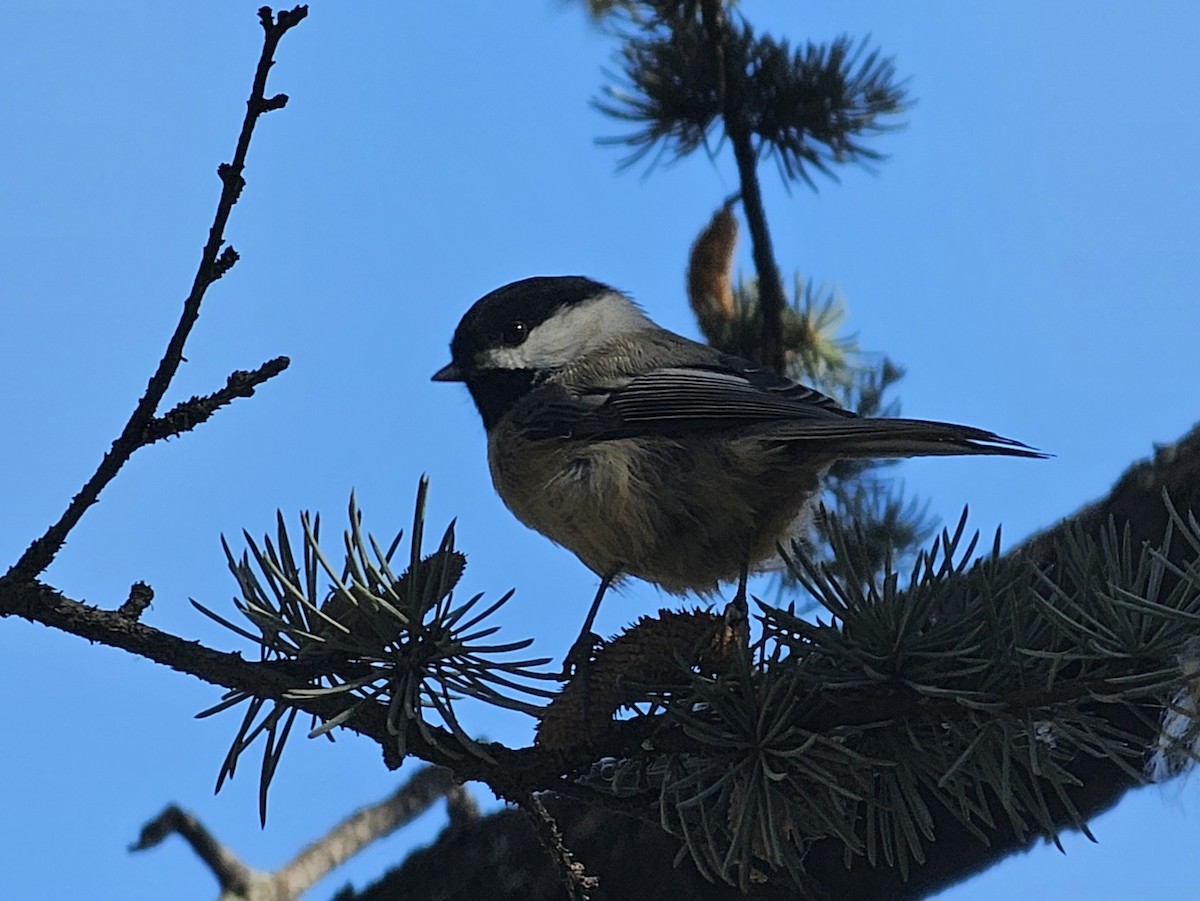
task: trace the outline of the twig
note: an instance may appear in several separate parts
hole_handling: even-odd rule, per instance
[[[468,791],[460,784],[455,784],[446,792],[447,810],[449,819],[448,830],[460,830],[479,819],[481,815],[478,804]]]
[[[0,581],[0,616],[13,615],[140,656],[210,683],[284,703],[327,721],[344,713],[345,700],[334,696],[291,697],[291,692],[309,678],[308,665],[246,661],[240,654],[219,651],[154,628],[110,610],[103,610],[68,598],[40,582],[14,583]],[[454,735],[439,727],[427,723],[422,730],[410,729],[407,742],[409,754],[430,763],[452,768],[459,780],[484,782],[499,798],[514,800],[532,791],[559,785],[564,773],[587,771],[594,758],[594,748],[582,748],[566,753],[535,747],[515,749],[484,741],[477,742],[494,763],[475,756],[456,757],[444,749],[456,746]],[[365,705],[342,726],[378,743],[384,750],[384,764],[397,769],[404,760],[395,753],[395,736],[388,727],[386,706]],[[612,756],[629,756],[637,753],[653,725],[643,721],[617,722],[601,751]]]
[[[786,365],[782,332],[782,313],[786,303],[779,269],[774,256],[757,171],[757,156],[741,96],[740,81],[744,74],[733,69],[734,62],[726,51],[732,41],[723,0],[701,0],[702,17],[715,57],[724,128],[732,146],[739,175],[742,204],[751,238],[752,254],[758,278],[758,297],[761,316],[760,361],[782,375]]]
[[[290,11],[282,11],[273,20],[270,8],[264,6],[258,11],[264,32],[264,42],[241,131],[232,160],[218,167],[222,191],[197,272],[177,325],[157,368],[124,428],[102,460],[95,472],[74,497],[58,521],[31,544],[3,578],[15,582],[27,582],[34,579],[49,566],[82,516],[135,452],[147,443],[147,430],[182,360],[185,343],[198,317],[201,304],[208,286],[230,269],[237,259],[237,253],[228,247],[222,252],[226,224],[244,185],[243,173],[252,133],[259,118],[264,112],[284,107],[288,99],[284,94],[265,98],[266,81],[279,41],[286,32],[305,18],[308,7],[299,5]]]
[[[423,767],[388,797],[377,803],[361,808],[344,819],[320,839],[301,850],[292,861],[273,873],[274,877],[286,897],[297,897],[335,868],[372,843],[390,834],[413,820],[456,786],[452,771],[442,767]]]
[[[231,850],[219,842],[195,816],[171,803],[155,818],[143,826],[138,841],[128,848],[132,852],[147,850],[156,846],[172,834],[179,834],[215,875],[223,896],[248,897],[252,885],[258,875]]]
[[[526,812],[539,839],[554,861],[562,879],[568,898],[572,901],[588,901],[591,892],[598,888],[599,882],[597,877],[587,875],[583,865],[574,859],[573,855],[565,845],[560,831],[556,823],[537,796],[530,794],[519,802],[521,808]]]
[[[212,416],[218,409],[230,403],[236,398],[253,396],[256,387],[285,370],[290,362],[285,355],[266,362],[258,368],[250,371],[236,370],[228,378],[225,387],[209,395],[197,396],[178,404],[165,414],[153,418],[146,426],[142,433],[141,444],[145,445],[192,430]]]
[[[154,594],[153,588],[144,582],[138,581],[131,586],[127,600],[121,604],[117,611],[119,615],[135,620],[139,618],[144,611],[153,602]]]
[[[223,898],[259,901],[293,901],[331,871],[367,846],[415,819],[440,798],[459,788],[449,770],[439,767],[423,767],[392,794],[376,804],[364,807],[342,821],[323,837],[305,848],[290,862],[274,872],[258,871],[245,864],[232,850],[220,843],[194,815],[172,804],[142,828],[138,841],[129,847],[131,852],[147,850],[158,845],[172,834],[177,834],[187,842],[215,876]]]

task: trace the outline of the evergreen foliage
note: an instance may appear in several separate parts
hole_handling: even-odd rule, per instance
[[[628,684],[626,702],[644,739],[638,751],[605,761],[574,782],[601,806],[610,797],[624,812],[656,820],[676,835],[701,872],[740,888],[781,879],[806,890],[805,855],[814,843],[836,838],[846,855],[907,873],[924,861],[939,810],[983,843],[1000,822],[1019,837],[1057,837],[1062,824],[1088,829],[1073,799],[1081,757],[1109,760],[1134,784],[1147,780],[1148,747],[1137,735],[1154,732],[1173,695],[1196,695],[1196,637],[1200,624],[1200,522],[1172,510],[1162,542],[1138,546],[1111,521],[1097,540],[1075,527],[1055,542],[1050,566],[1027,557],[1001,558],[998,534],[988,555],[972,562],[979,535],[966,539],[966,514],[918,556],[905,584],[892,566],[880,578],[862,570],[847,530],[834,526],[831,560],[819,563],[798,550],[787,558],[794,575],[822,605],[817,618],[802,618],[793,607],[759,604],[760,637],[718,672],[677,655],[674,678],[663,674],[656,685]],[[263,580],[243,561],[233,563],[245,596],[238,607],[261,629],[263,652],[310,669],[315,687],[297,687],[293,697],[337,693],[347,697],[346,713],[313,731],[319,735],[371,704],[387,710],[389,726],[402,741],[411,723],[423,740],[455,757],[473,753],[485,765],[501,765],[457,725],[451,694],[538,715],[529,698],[548,694],[528,685],[542,660],[512,662],[494,657],[525,648],[528,641],[481,647],[477,641],[496,630],[481,623],[508,598],[465,620],[479,596],[456,608],[450,589],[463,561],[449,539],[398,579],[384,570],[391,555],[359,530],[359,514],[352,505],[346,570],[321,608],[294,588],[314,584],[315,566],[294,567],[284,531],[278,547],[256,554]],[[239,753],[264,735],[263,795],[296,712],[284,703],[253,727],[262,701],[254,698],[223,771],[232,773]],[[1191,759],[1198,729],[1192,719],[1164,748],[1175,762]],[[323,560],[315,529],[304,529],[304,561]],[[1183,541],[1190,564],[1172,563],[1172,543]],[[426,709],[449,730],[428,729]],[[249,698],[242,693],[229,696],[219,710]],[[605,735],[593,726],[588,737],[603,747]],[[419,504],[414,537],[423,531]],[[437,732],[459,740],[449,747]]]
[[[703,147],[715,153],[711,136],[721,122],[728,93],[737,97],[740,124],[756,139],[758,155],[775,159],[785,183],[801,180],[815,187],[811,171],[835,178],[834,165],[852,162],[868,164],[883,157],[869,142],[869,138],[896,126],[891,117],[906,109],[905,87],[897,82],[893,60],[843,35],[827,45],[809,44],[795,49],[785,40],[756,35],[744,17],[730,22],[728,38],[723,44],[724,61],[713,53],[713,39],[698,2],[656,2],[642,4],[642,15],[631,15],[623,36],[618,84],[610,85],[595,105],[609,116],[641,127],[626,136],[606,140],[633,148],[622,165],[636,164],[657,147],[658,157],[678,158]],[[728,79],[730,71],[740,76],[735,82]]]

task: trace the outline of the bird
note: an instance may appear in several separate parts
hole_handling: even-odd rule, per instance
[[[487,434],[487,457],[495,491],[518,520],[569,550],[601,581],[566,668],[587,660],[599,639],[591,631],[606,590],[627,576],[647,581],[674,595],[714,596],[721,584],[739,580],[733,603],[745,611],[747,574],[775,558],[820,493],[822,476],[835,460],[945,455],[1046,456],[1030,446],[980,428],[929,420],[861,417],[829,397],[760,365],[683,337],[656,324],[628,294],[584,276],[537,276],[509,283],[481,297],[463,315],[450,342],[451,362],[433,374],[432,381],[465,383]]]

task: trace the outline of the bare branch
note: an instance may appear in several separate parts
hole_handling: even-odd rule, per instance
[[[290,11],[281,11],[273,21],[269,7],[262,7],[258,13],[264,29],[264,41],[242,127],[232,161],[219,167],[222,191],[198,268],[175,330],[157,367],[128,421],[94,473],[74,497],[58,521],[30,545],[4,578],[16,582],[27,582],[34,579],[50,565],[71,531],[136,450],[145,445],[147,430],[183,358],[184,346],[199,315],[200,306],[209,285],[227,271],[238,258],[230,249],[222,254],[225,227],[244,184],[243,172],[254,128],[261,113],[282,106],[281,95],[264,101],[267,76],[274,62],[274,54],[283,35],[307,15],[307,6],[298,6]]]
[[[142,851],[157,846],[172,834],[178,834],[188,843],[216,877],[224,898],[260,901],[293,901],[335,868],[366,847],[416,818],[440,798],[461,791],[450,771],[440,767],[424,767],[384,800],[360,809],[342,821],[323,837],[305,848],[288,864],[273,872],[258,871],[245,864],[232,850],[220,843],[194,815],[172,804],[142,828],[138,841],[129,847],[131,852]]]
[[[117,611],[119,615],[132,619],[136,621],[152,602],[154,597],[154,592],[151,586],[138,580],[131,587],[127,600],[121,604]]]
[[[178,834],[187,842],[216,877],[223,895],[239,897],[248,897],[256,875],[253,870],[240,860],[234,852],[216,840],[203,824],[192,814],[171,803],[158,816],[143,826],[138,841],[128,849],[132,852],[147,850],[158,845],[172,834]]]
[[[457,786],[450,770],[442,767],[423,767],[393,793],[381,801],[359,809],[343,820],[322,838],[301,850],[295,858],[275,873],[274,877],[286,897],[297,897],[335,868],[375,841],[381,839],[410,822]]]
[[[145,445],[190,431],[208,419],[219,409],[237,398],[253,396],[257,387],[285,370],[290,363],[289,358],[282,356],[266,362],[256,369],[248,371],[238,370],[231,373],[222,389],[205,396],[194,396],[187,401],[182,402],[163,415],[154,418],[146,425],[140,442]]]
[[[344,714],[345,700],[335,696],[292,697],[292,691],[312,675],[308,664],[247,662],[240,654],[222,652],[148,626],[113,611],[103,610],[68,598],[40,582],[17,583],[0,579],[0,616],[14,615],[146,658],[209,683],[283,702],[326,721]],[[477,757],[454,757],[443,749],[456,746],[454,736],[440,727],[425,723],[424,730],[410,729],[406,741],[409,754],[432,764],[453,768],[459,780],[484,782],[498,797],[513,800],[533,790],[552,788],[562,783],[563,773],[585,771],[593,761],[593,748],[579,748],[567,754],[536,747],[511,749],[497,743],[477,742],[494,764]],[[383,750],[385,765],[394,770],[404,761],[395,751],[397,738],[388,728],[386,706],[365,705],[341,726],[377,742]],[[603,750],[614,755],[633,755],[652,729],[652,722],[614,723]]]
[[[599,880],[594,876],[587,875],[583,865],[575,860],[571,852],[564,844],[562,835],[555,821],[539,799],[531,794],[518,803],[527,814],[535,833],[552,858],[563,882],[568,898],[572,901],[588,901],[591,892],[599,887]]]

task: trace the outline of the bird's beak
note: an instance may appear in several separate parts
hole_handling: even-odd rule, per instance
[[[432,376],[431,380],[437,382],[461,382],[465,380],[464,372],[455,363],[451,362],[438,371]]]

